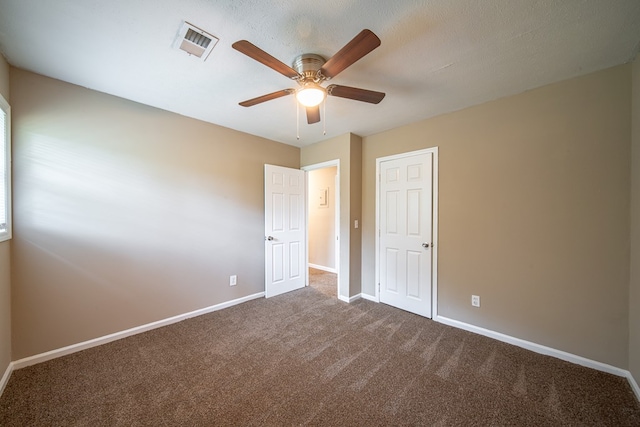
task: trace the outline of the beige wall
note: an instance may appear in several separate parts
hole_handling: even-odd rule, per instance
[[[630,66],[625,65],[529,91],[524,93],[367,137],[363,140],[363,252],[362,256],[363,292],[373,295],[375,272],[375,160],[379,157],[431,147],[439,146],[439,242],[438,311],[440,315],[623,368],[628,364],[628,336],[630,143]],[[482,308],[473,308],[470,303],[471,294],[481,295]]]
[[[350,269],[350,296],[360,295],[362,288],[361,265],[362,253],[362,183],[363,179],[362,170],[362,137],[353,134],[349,134],[350,152],[350,216],[350,220],[349,224],[350,232],[350,262],[352,265]],[[355,221],[358,220],[358,228],[355,228]]]
[[[0,242],[0,379],[5,372],[11,361],[11,291],[10,252],[10,241]],[[10,103],[10,96],[9,89],[10,85],[9,72],[10,68],[4,57],[0,54],[0,94]]]
[[[630,279],[629,316],[630,333],[629,338],[629,368],[637,383],[640,384],[640,57],[632,65],[632,118],[632,159],[631,214],[631,275]]]
[[[339,296],[347,298],[360,293],[360,229],[353,229],[353,219],[360,219],[361,179],[361,151],[362,141],[360,137],[350,134],[347,134],[302,148],[300,158],[301,166],[308,166],[334,160],[339,160],[340,204],[340,231],[339,282],[338,286]]]
[[[10,67],[5,58],[0,54],[0,93],[8,102],[10,97]]]
[[[335,180],[337,172],[337,167],[328,167],[320,169],[309,171],[308,175],[309,203],[308,210],[309,262],[313,264],[333,270],[336,268],[336,229]],[[320,195],[321,190],[325,195],[325,204],[320,203]]]
[[[12,246],[13,298],[13,354],[14,360],[256,293],[264,291],[263,190],[263,165],[267,163],[299,168],[300,149],[255,137],[12,68],[11,81],[14,128],[14,239]],[[229,287],[229,275],[238,274],[238,286]]]

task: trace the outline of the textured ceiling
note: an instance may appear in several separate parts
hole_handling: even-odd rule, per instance
[[[13,66],[114,95],[259,136],[301,147],[348,131],[364,136],[543,85],[630,61],[636,55],[640,41],[640,0],[428,0],[362,1],[241,0],[227,1],[198,0],[0,0],[0,51]],[[386,92],[387,96],[378,106],[330,96],[322,123],[307,125],[303,110],[300,115],[300,140],[296,140],[296,106],[292,95],[248,108],[237,105],[240,101],[294,86],[294,82],[232,49],[231,43],[245,38],[288,65],[300,53],[316,53],[329,58],[364,28],[370,28],[383,41],[381,46],[333,79],[332,83]],[[221,39],[207,60],[203,62],[171,47],[183,19]]]

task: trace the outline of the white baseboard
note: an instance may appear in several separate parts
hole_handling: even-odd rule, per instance
[[[233,300],[190,312],[154,322],[115,333],[58,349],[28,357],[12,362],[12,369],[19,369],[40,363],[90,348],[104,344],[171,324],[194,317],[216,311],[255,299],[264,297],[265,293],[261,292],[255,294]]]
[[[633,376],[628,370],[627,372],[627,379],[638,400],[639,402],[640,400],[640,387]]]
[[[312,268],[328,272],[333,273],[337,273],[336,269],[315,264],[309,263],[308,262],[308,266]]]
[[[633,376],[629,371],[617,367],[552,348],[483,328],[463,322],[440,316],[435,316],[433,320],[464,330],[482,335],[542,354],[554,357],[576,364],[618,376],[625,377],[628,381],[638,401],[640,401],[640,387]]]
[[[576,364],[630,379],[631,377],[630,372],[617,367],[552,348],[483,328],[463,322],[451,319],[441,316],[437,316],[432,320],[455,327],[482,335],[542,354],[547,355]]]
[[[363,293],[361,294],[360,294],[362,299],[368,300],[371,301],[378,303],[379,302],[377,298],[376,300],[376,297],[368,294]]]
[[[362,296],[362,294],[357,294],[355,295],[350,297],[346,297],[341,295],[338,296],[338,299],[344,302],[351,303],[361,298]]]
[[[14,369],[14,362],[11,362],[7,367],[7,368],[4,374],[0,380],[0,396],[2,395],[7,384]]]

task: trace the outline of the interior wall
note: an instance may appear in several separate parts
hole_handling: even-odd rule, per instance
[[[375,158],[436,146],[439,146],[439,222],[438,309],[439,315],[623,368],[628,366],[629,276],[629,224],[631,93],[630,65],[623,65],[363,138],[363,292],[374,296],[375,262]],[[482,304],[480,308],[471,307],[471,294],[480,295]]]
[[[350,262],[353,264],[350,270],[350,296],[360,295],[362,291],[362,275],[361,271],[362,243],[361,225],[362,221],[362,182],[363,178],[362,171],[362,138],[354,134],[349,134],[350,144],[350,216],[350,220],[349,224],[351,241],[350,246]],[[359,225],[356,226],[356,220]]]
[[[632,64],[632,155],[631,159],[632,165],[631,204],[631,261],[629,311],[629,369],[637,383],[640,384],[640,57]]]
[[[359,280],[360,274],[360,236],[353,227],[351,219],[355,216],[359,218],[360,213],[359,209],[361,192],[358,186],[361,178],[360,170],[361,158],[357,147],[362,145],[360,137],[350,134],[346,134],[304,147],[300,151],[301,166],[308,166],[334,160],[339,160],[340,210],[339,216],[340,242],[339,246],[340,250],[338,285],[339,298],[345,299],[360,293],[360,284]]]
[[[325,267],[327,269],[336,271],[336,241],[335,180],[338,168],[334,166],[310,171],[308,175],[309,181],[308,189],[309,193],[309,204],[308,208],[309,216],[309,262],[317,266]]]
[[[11,355],[11,282],[10,259],[10,248],[11,240],[0,242],[0,378],[2,377],[12,360]],[[0,54],[0,93],[10,104],[10,68],[4,57]]]
[[[295,168],[300,166],[300,149],[227,129],[13,68],[11,74],[14,144],[14,239],[12,249],[13,293],[13,358],[18,359],[264,291],[263,165],[267,163]],[[229,276],[237,273],[238,286],[229,287]]]

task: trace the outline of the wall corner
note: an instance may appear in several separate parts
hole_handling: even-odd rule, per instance
[[[629,353],[628,357],[629,363],[629,370],[637,385],[640,380],[640,56],[631,65],[632,70],[631,99],[631,178],[630,211],[630,245],[629,300]]]

